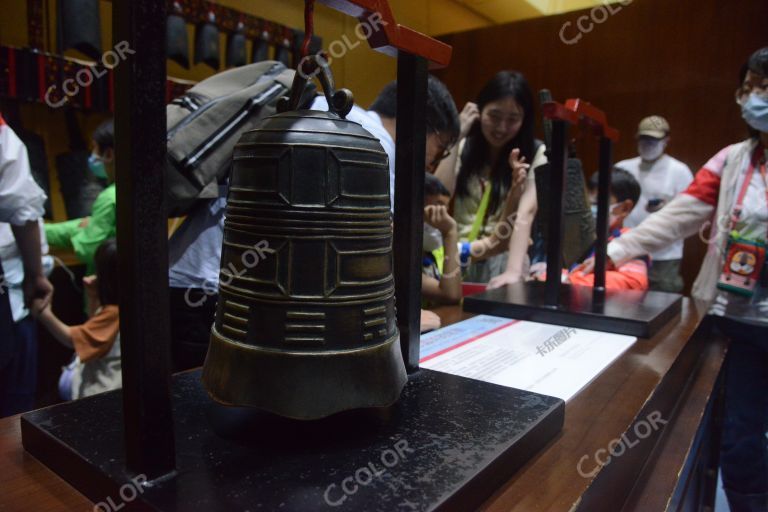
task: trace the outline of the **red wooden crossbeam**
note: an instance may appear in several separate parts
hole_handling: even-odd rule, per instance
[[[598,136],[605,137],[616,143],[619,139],[619,132],[608,124],[605,113],[593,105],[581,99],[568,99],[565,104],[565,108],[572,111],[578,115],[579,119],[583,120],[593,131]]]
[[[579,119],[576,113],[560,103],[553,101],[542,103],[542,108],[544,117],[551,120],[558,120],[565,121],[573,125],[577,124]]]
[[[361,22],[371,25],[371,16],[378,12],[381,22],[377,23],[372,32],[368,39],[369,45],[376,50],[395,57],[398,51],[402,51],[425,58],[434,67],[444,67],[449,64],[452,53],[452,47],[403,25],[398,24],[393,15],[387,0],[317,0],[334,9],[356,18]]]
[[[589,103],[580,99],[568,99],[564,105],[553,101],[542,104],[543,115],[548,119],[566,121],[572,125],[576,125],[581,121],[591,129],[595,135],[607,138],[614,142],[619,141],[619,131],[608,125],[605,113]]]

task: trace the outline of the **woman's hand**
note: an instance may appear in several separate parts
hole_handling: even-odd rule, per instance
[[[460,125],[460,131],[459,140],[466,138],[470,130],[474,124],[480,117],[480,113],[477,104],[468,101],[459,115]]]
[[[581,272],[583,276],[590,274],[594,272],[595,264],[595,260],[594,256],[588,258],[583,262],[574,268],[570,273]],[[616,268],[613,262],[610,257],[606,256],[606,270],[615,270]]]
[[[499,288],[505,285],[512,284],[522,281],[523,279],[522,275],[515,273],[509,272],[505,272],[501,274],[492,278],[488,284],[487,289],[494,289]]]
[[[421,309],[420,328],[421,333],[428,331],[438,329],[441,325],[441,320],[439,316],[431,311]]]
[[[509,159],[509,164],[512,169],[512,187],[513,189],[524,183],[527,177],[527,174],[530,168],[530,164],[525,163],[526,159],[524,156],[520,157],[520,150],[517,147],[510,152]]]
[[[429,205],[424,208],[424,221],[431,226],[439,230],[444,237],[445,237],[457,230],[457,223],[448,213],[446,206],[440,205]]]

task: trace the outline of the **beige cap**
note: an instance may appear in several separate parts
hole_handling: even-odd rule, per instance
[[[646,117],[639,123],[637,135],[640,136],[648,136],[660,139],[669,135],[670,131],[669,123],[663,117],[654,115],[655,116]]]

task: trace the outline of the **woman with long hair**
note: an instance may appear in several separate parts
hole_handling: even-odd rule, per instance
[[[507,222],[507,241],[509,251],[482,261],[473,260],[466,277],[466,281],[489,282],[492,288],[524,279],[528,261],[527,254],[532,223],[537,210],[536,193],[533,169],[547,163],[544,145],[534,140],[535,118],[533,96],[527,81],[521,73],[514,71],[500,71],[481,90],[475,103],[467,103],[460,115],[461,126],[459,142],[437,168],[436,175],[455,197],[454,216],[458,226],[460,241],[469,242],[490,238],[499,221]]]

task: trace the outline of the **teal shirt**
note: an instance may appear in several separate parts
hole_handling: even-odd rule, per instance
[[[87,274],[95,273],[94,255],[97,249],[103,241],[115,237],[116,233],[116,191],[115,184],[111,184],[99,194],[92,206],[92,211],[88,225],[84,228],[78,227],[83,219],[75,219],[59,223],[45,224],[45,231],[48,244],[53,247],[72,249],[80,261],[86,264]]]

